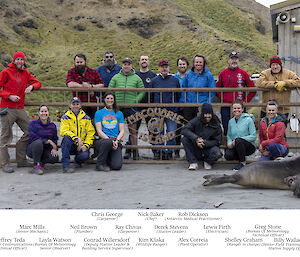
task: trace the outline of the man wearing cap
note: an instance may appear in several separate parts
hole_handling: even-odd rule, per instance
[[[213,113],[213,109],[211,105],[207,103],[203,103],[201,110],[201,114],[190,121],[182,128],[181,134],[184,136],[182,140],[186,154],[186,157],[189,163],[189,170],[194,170],[198,169],[198,160],[204,161],[204,169],[211,169],[213,164],[222,156],[221,152],[219,147],[221,142],[222,136],[222,131],[218,117]]]
[[[104,87],[108,87],[110,82],[110,81],[114,75],[118,74],[122,68],[120,65],[118,65],[115,59],[115,56],[112,50],[109,50],[105,52],[103,61],[103,65],[100,66],[96,69],[102,79],[104,83]]]
[[[80,98],[76,97],[73,97],[70,102],[69,106],[69,110],[62,116],[61,121],[60,132],[60,136],[63,137],[61,145],[62,156],[62,160],[63,172],[68,173],[73,173],[74,169],[70,167],[70,155],[73,154],[75,155],[75,162],[80,166],[85,161],[89,159],[89,149],[93,143],[95,131],[93,124],[92,126],[91,118],[80,108],[82,107]]]
[[[103,82],[98,72],[93,69],[88,67],[86,63],[86,56],[81,53],[75,55],[74,60],[74,67],[69,70],[67,74],[66,83],[69,88],[100,88],[104,87]],[[73,97],[78,96],[82,102],[86,102],[97,103],[96,93],[92,92],[72,92]],[[94,118],[95,113],[98,109],[95,107],[83,107],[83,110],[92,118]]]
[[[239,67],[239,57],[237,52],[234,51],[229,54],[228,67],[220,72],[216,86],[219,88],[238,88],[251,87],[255,87],[254,82],[250,78],[249,74],[245,71]],[[256,92],[251,92],[247,93],[242,91],[238,91],[234,92],[217,92],[218,98],[224,103],[231,103],[238,99],[244,102],[250,102],[254,96],[255,96]],[[222,122],[224,130],[224,134],[227,135],[228,123],[231,117],[230,107],[226,107],[222,106],[221,111]]]
[[[270,68],[260,73],[260,76],[256,82],[257,87],[260,88],[275,89],[276,91],[272,90],[271,92],[267,91],[263,91],[262,94],[263,102],[265,103],[272,98],[276,100],[279,104],[279,108],[278,111],[288,116],[290,109],[289,107],[281,107],[280,104],[290,102],[290,98],[291,90],[297,87],[300,87],[300,78],[293,72],[284,68],[283,70],[281,58],[277,56],[273,56],[270,60]]]
[[[29,122],[29,117],[27,113],[24,109],[25,94],[29,94],[34,90],[41,88],[41,83],[28,71],[25,62],[25,56],[23,52],[19,51],[13,55],[13,62],[8,65],[8,68],[4,69],[0,74],[0,98],[1,96],[0,111],[2,114],[0,117],[2,128],[1,127],[0,148],[0,164],[4,172],[10,173],[15,172],[13,168],[9,166],[10,158],[8,152],[8,146],[11,142],[13,137],[12,128],[13,124],[16,122],[23,132],[23,135],[16,144],[16,155],[17,167],[27,167],[31,165],[26,160],[26,146],[29,136],[28,132]]]
[[[169,65],[167,60],[161,60],[158,65],[159,75],[152,79],[150,83],[150,88],[180,88],[179,80],[174,76],[169,73],[170,69]],[[169,92],[153,92],[151,97],[153,103],[177,103],[180,97],[179,93]],[[163,118],[164,123],[166,124],[166,133],[175,132],[176,134],[177,124],[175,121],[168,118]],[[173,157],[173,150],[163,150],[162,154],[162,158],[170,161]],[[161,151],[157,150],[153,150],[154,155],[154,159],[156,160],[160,159]],[[177,113],[178,109],[177,107],[167,107],[166,109],[174,113]],[[175,145],[176,141],[175,137],[166,142],[167,145]],[[164,135],[164,131],[162,131],[160,135]]]
[[[109,85],[109,88],[129,88],[127,89],[136,88],[145,88],[142,79],[137,75],[133,69],[132,64],[132,60],[129,58],[124,58],[122,62],[122,67],[121,71],[112,78]],[[120,108],[125,118],[129,117],[137,112],[137,107],[131,107],[131,103],[140,103],[144,96],[144,92],[124,91],[116,91],[115,93],[116,97],[116,101],[118,105],[123,104],[123,108]],[[128,123],[128,128],[131,140],[131,145],[137,145],[137,122]],[[134,160],[138,159],[138,151],[133,149],[133,158]]]

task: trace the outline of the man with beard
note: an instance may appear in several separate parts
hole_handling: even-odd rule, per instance
[[[105,52],[104,56],[103,65],[100,66],[96,69],[102,79],[104,83],[104,87],[108,87],[110,82],[110,81],[114,75],[118,74],[122,68],[121,66],[116,63],[115,56],[113,52],[114,51],[109,50]]]
[[[16,122],[23,132],[23,136],[16,142],[16,155],[17,167],[24,167],[33,166],[26,162],[26,146],[29,136],[28,128],[29,126],[29,117],[27,113],[24,109],[25,94],[29,94],[34,90],[41,88],[41,83],[28,71],[25,62],[25,56],[23,52],[19,51],[13,55],[13,62],[8,65],[8,68],[4,69],[0,74],[0,96],[1,100],[0,107],[0,119],[2,127],[0,141],[0,166],[2,166],[2,171],[8,173],[14,172],[14,168],[9,166],[10,160],[8,150],[8,146],[11,142],[13,138],[12,126]]]
[[[239,57],[237,52],[234,51],[229,54],[229,58],[228,62],[229,64],[227,68],[220,72],[217,83],[216,82],[217,87],[222,88],[238,88],[251,87],[255,87],[254,82],[250,78],[249,74],[245,71],[239,68]],[[240,91],[234,92],[217,92],[217,95],[223,103],[233,103],[237,98],[244,102],[250,102],[253,97],[255,96],[256,92],[250,92],[248,93]],[[231,117],[230,107],[221,107],[221,112],[222,122],[224,130],[224,135],[227,135],[228,123]]]
[[[188,58],[185,56],[180,56],[177,60],[177,64],[178,72],[173,75],[178,79],[180,84],[180,88],[182,88],[183,80],[188,70],[189,64]],[[176,132],[176,145],[181,145],[181,129],[177,129]],[[185,94],[182,92],[180,95],[179,103],[183,103],[186,101],[184,100]],[[180,150],[175,150],[175,159],[179,159],[180,157]],[[183,108],[178,108],[178,113],[179,115],[183,115]]]
[[[149,62],[149,57],[146,55],[141,55],[140,58],[139,64],[140,66],[140,70],[135,73],[142,79],[145,88],[149,88],[150,86],[151,79],[157,76],[156,73],[149,69],[150,61]],[[129,159],[131,154],[131,150],[130,149],[126,149],[124,157],[124,159]],[[141,103],[148,103],[149,95],[148,97],[148,92],[146,92],[145,95],[142,100]],[[140,119],[137,123],[137,130],[138,130],[141,124],[141,120]],[[131,145],[130,139],[130,135],[128,139],[127,145]],[[150,117],[147,117],[146,120],[146,124],[148,124],[148,122],[150,119]],[[145,108],[138,108],[139,112],[140,111]]]
[[[98,72],[93,69],[88,67],[86,63],[86,56],[81,53],[74,56],[74,68],[70,69],[67,74],[66,83],[69,88],[102,88],[104,85],[102,80]],[[86,102],[97,103],[97,99],[95,93],[91,91],[92,92],[73,92],[73,97],[78,96],[82,102]],[[82,107],[86,114],[93,119],[97,108],[95,107]]]
[[[204,161],[204,169],[210,170],[212,166],[222,155],[219,147],[221,142],[222,136],[222,131],[218,117],[213,113],[213,109],[211,105],[207,103],[203,103],[201,111],[201,115],[196,117],[186,124],[182,129],[181,134],[184,136],[182,140],[186,154],[186,157],[189,163],[189,170],[194,170],[198,169],[198,160]]]
[[[297,87],[300,87],[300,78],[293,72],[289,70],[282,68],[282,62],[279,56],[273,56],[270,60],[270,68],[266,70],[261,72],[260,76],[256,82],[258,88],[276,89],[277,90],[263,91],[262,94],[263,102],[265,103],[272,98],[278,102],[279,104],[291,102],[290,101],[291,90]],[[279,105],[278,112],[286,115],[286,119],[288,117],[290,109],[289,107],[280,107]],[[266,113],[262,112],[262,117],[264,117]]]

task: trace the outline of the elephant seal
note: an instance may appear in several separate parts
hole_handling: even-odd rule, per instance
[[[293,191],[294,195],[299,198],[300,198],[300,176],[291,176],[284,179],[284,180],[287,185],[288,185],[289,189]]]
[[[206,181],[202,184],[205,186],[217,185],[225,183],[230,183],[237,184],[243,186],[253,187],[258,188],[277,189],[281,189],[288,190],[289,186],[284,182],[285,177],[294,176],[298,174],[300,178],[300,155],[291,158],[287,158],[279,161],[276,160],[272,161],[258,162],[247,165],[238,171],[231,175],[207,175],[203,177]]]

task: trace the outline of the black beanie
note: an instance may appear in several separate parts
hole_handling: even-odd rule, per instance
[[[201,110],[202,115],[203,114],[207,114],[208,113],[213,114],[213,110],[212,105],[207,103],[203,103]]]

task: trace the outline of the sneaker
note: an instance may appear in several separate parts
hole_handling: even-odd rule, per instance
[[[14,168],[7,165],[6,165],[2,167],[2,171],[6,173],[13,173],[14,172]]]
[[[198,164],[196,163],[191,163],[189,166],[188,170],[197,170],[198,168]]]
[[[34,166],[33,163],[31,163],[26,160],[22,162],[18,162],[17,164],[17,168],[29,167],[33,167]]]
[[[43,171],[41,166],[42,165],[38,164],[34,166],[32,170],[32,173],[35,174],[39,175],[43,175]]]
[[[280,156],[274,159],[277,160],[281,160],[285,158],[281,156]]]
[[[208,163],[204,161],[204,168],[205,170],[209,170],[212,169],[212,165],[211,165]]]
[[[108,172],[109,170],[109,168],[103,165],[96,165],[96,171],[103,171]]]
[[[63,173],[74,173],[75,170],[73,168],[69,167],[63,167]]]
[[[233,167],[233,171],[237,171],[244,167],[244,166],[246,166],[241,163],[239,163],[234,169]]]

